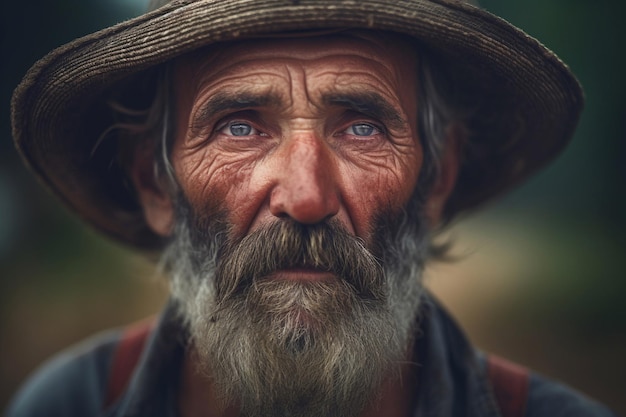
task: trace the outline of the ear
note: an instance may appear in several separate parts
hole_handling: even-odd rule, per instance
[[[138,199],[142,207],[146,222],[151,229],[157,234],[165,237],[171,235],[174,222],[174,207],[172,199],[161,182],[156,177],[154,162],[154,153],[151,146],[141,146],[141,143],[135,150],[130,171],[130,176],[136,191]]]
[[[448,129],[445,146],[440,157],[440,170],[439,174],[431,188],[430,193],[426,201],[425,212],[430,224],[431,229],[436,229],[440,224],[443,213],[446,203],[456,184],[461,162],[461,151],[467,135],[463,127],[457,124],[455,124]]]

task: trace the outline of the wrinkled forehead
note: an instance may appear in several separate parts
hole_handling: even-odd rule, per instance
[[[320,30],[274,34],[256,38],[214,44],[178,58],[174,64],[175,72],[183,72],[183,79],[189,81],[188,77],[198,77],[209,71],[215,73],[222,67],[238,61],[242,64],[259,60],[275,60],[298,59],[306,61],[312,61],[326,58],[326,63],[336,57],[370,60],[396,73],[398,77],[414,76],[417,58],[417,47],[409,36],[388,32],[356,29],[354,30]]]

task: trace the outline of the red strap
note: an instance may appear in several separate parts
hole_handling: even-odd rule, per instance
[[[104,409],[109,407],[119,399],[127,386],[133,371],[139,360],[146,340],[154,324],[154,319],[147,319],[132,325],[125,329],[113,354],[111,363],[109,376],[107,384],[107,390],[105,394]]]
[[[494,390],[495,395],[503,417],[523,417],[525,411],[528,393],[529,379],[529,374],[528,369],[491,354],[487,359],[488,367],[488,375]]]

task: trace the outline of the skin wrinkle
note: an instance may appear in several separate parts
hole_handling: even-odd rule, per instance
[[[242,110],[257,107],[264,107],[277,106],[281,99],[271,94],[258,95],[251,93],[229,93],[223,92],[211,96],[204,104],[198,107],[198,111],[191,114],[190,119],[189,130],[193,137],[200,136],[211,132],[204,132],[212,125],[211,120],[219,119],[221,115],[229,111]]]
[[[296,80],[294,79],[292,71],[288,62],[284,62],[283,69],[286,75],[286,83],[290,86],[289,93],[285,98],[285,105],[281,110],[285,113],[289,113],[289,110],[293,110],[295,106],[295,102],[294,97],[297,97],[297,86],[304,82],[304,94],[303,101],[311,108],[311,101],[306,86],[306,76],[303,76]],[[297,72],[297,66],[292,70]],[[317,112],[311,112],[311,114],[315,114]],[[298,117],[294,117],[295,120]]]
[[[266,93],[264,94],[250,94],[248,100],[253,101],[252,97],[254,96],[258,97],[256,101],[262,102],[258,104],[265,104],[267,101],[267,108],[272,103],[275,107],[280,102],[280,97],[273,94]],[[196,125],[210,124],[208,123],[196,123],[196,120],[202,121],[212,112],[204,107],[213,107],[203,105],[199,111],[193,113],[191,118],[192,120],[192,126]],[[394,112],[393,116],[388,116],[384,119],[390,123],[391,130],[396,129],[400,129],[400,121],[395,119],[402,119],[395,110],[390,108],[384,112],[389,113]],[[369,94],[376,98],[370,99],[370,101],[379,101],[377,100],[386,101],[381,97],[376,94]],[[307,91],[306,95],[307,101],[311,106],[316,104],[310,100],[309,101],[310,96]],[[229,83],[223,83],[222,89],[226,89]],[[322,101],[329,101],[330,99],[323,96]],[[259,82],[254,82],[255,88],[258,88]],[[222,96],[229,95],[228,93],[221,93],[218,95]],[[344,96],[348,96],[353,95],[350,93],[345,93]],[[213,118],[218,118],[219,114],[211,116]],[[193,115],[200,112],[200,116],[196,117]],[[289,102],[285,103],[285,107],[289,106]],[[317,109],[321,107],[321,105],[316,105]],[[364,82],[365,87],[369,85]],[[209,102],[214,99],[212,96]],[[207,90],[211,91],[210,86]],[[197,101],[201,101],[201,98],[196,100]],[[234,93],[230,93],[230,95],[234,95]],[[338,96],[342,96],[341,92]],[[244,96],[247,94],[240,94]],[[393,101],[388,99],[387,101]],[[293,99],[290,100],[292,103]],[[337,95],[336,93],[332,95]]]
[[[344,71],[339,74],[335,80],[335,84],[337,87],[343,87],[349,91],[354,88],[355,78],[359,80],[359,86],[364,90],[374,91],[378,90],[377,94],[390,104],[398,100],[397,92],[402,90],[394,89],[392,86],[388,87],[384,86],[381,88],[380,84],[375,83],[367,79],[363,80],[358,78],[358,73],[351,74],[349,71]],[[394,106],[394,110],[401,113],[400,108]],[[402,107],[409,103],[401,103]],[[406,114],[403,114],[404,120],[406,120]],[[341,92],[341,88],[337,89]]]
[[[186,171],[184,177],[197,177],[205,170],[205,165],[209,165],[212,169],[207,172],[207,180],[199,192],[191,192],[187,189],[187,194],[196,194],[207,195],[210,190],[211,179],[216,176],[222,176],[236,182],[244,183],[250,176],[246,175],[254,168],[245,163],[251,159],[250,154],[238,152],[241,150],[232,145],[231,149],[225,148],[222,157],[228,154],[228,158],[222,158],[221,161],[217,157],[217,153],[211,151],[205,147],[194,144],[184,147],[181,151],[181,158],[189,158],[193,161],[195,158],[196,162],[191,164],[191,168],[187,171],[183,167],[181,169]],[[186,145],[190,141],[186,140]],[[228,194],[224,197],[228,198]]]
[[[342,70],[342,72],[335,72],[327,71],[316,78],[323,78],[323,75],[333,75],[337,80],[336,84],[341,86],[341,78],[348,78],[349,82],[345,85],[353,85],[354,79],[358,74],[357,72],[353,72]],[[225,77],[219,81],[225,86],[229,85],[229,83],[237,84],[238,77],[234,76],[230,77],[223,76]],[[382,67],[373,60],[370,62],[359,62],[358,65],[365,68],[375,66]],[[395,86],[387,91],[387,96],[394,96],[393,92],[398,90],[399,86]],[[264,75],[277,76],[276,72],[263,73],[261,71],[255,75],[261,77]],[[251,60],[244,60],[241,65],[249,64],[257,66],[257,61]],[[287,70],[286,79],[287,77],[287,82],[292,83],[293,79],[290,72]],[[213,76],[218,77],[224,73],[227,73],[229,69],[227,68],[218,72]],[[273,85],[271,82],[265,83],[260,83],[257,79],[256,84]],[[205,77],[200,77],[200,84],[205,83]],[[208,86],[209,90],[211,86],[209,82]],[[306,98],[310,98],[307,92]],[[314,81],[321,81],[316,79],[314,77]],[[393,71],[387,71],[391,74]],[[308,101],[311,103],[314,101]]]
[[[196,183],[201,188],[186,188],[187,182],[182,182],[184,194],[191,196],[207,196],[211,194],[212,190],[211,186],[212,182],[212,178],[229,178],[232,182],[244,184],[250,178],[250,174],[254,167],[246,163],[250,159],[249,155],[234,152],[230,153],[230,158],[217,159],[215,154],[206,149],[194,150],[201,155],[193,155],[192,162],[194,158],[196,161],[191,163],[188,170],[187,167],[176,168],[183,177],[200,177],[203,172],[208,181]],[[222,197],[227,199],[232,190],[228,190]],[[192,203],[199,203],[206,198],[198,200],[191,198]],[[212,170],[205,170],[207,162]],[[189,154],[180,156],[190,158]]]
[[[325,103],[330,95],[349,96],[342,88],[354,90],[375,91],[384,101],[393,103],[392,109],[401,108],[400,118],[404,118],[406,113],[413,115],[414,102],[406,106],[407,98],[391,96],[401,83],[388,78],[397,73],[388,67],[373,63],[374,68],[370,72],[356,71],[344,66],[363,59],[349,56],[341,71],[324,71],[310,80],[306,80],[307,74],[314,74],[316,66],[328,68],[324,51],[315,53],[322,56],[320,63],[307,56],[282,60],[278,65],[279,71],[269,71],[260,59],[243,55],[244,59],[233,59],[225,50],[216,55],[220,59],[208,58],[206,62],[218,65],[211,73],[205,73],[191,90],[193,97],[180,107],[188,108],[189,122],[180,124],[194,127],[207,125],[206,131],[224,116],[221,112],[210,119],[197,123],[198,113],[209,119],[206,102],[217,93],[241,95],[252,94],[258,102],[263,94],[282,101],[284,105],[277,111],[277,103],[272,102],[255,110],[262,131],[274,125],[276,111],[283,122],[277,124],[282,133],[277,138],[270,129],[267,148],[260,147],[255,150],[235,147],[236,154],[221,142],[221,135],[212,134],[201,142],[207,151],[191,151],[192,146],[185,145],[174,160],[189,158],[189,165],[183,178],[202,178],[199,185],[187,180],[182,188],[192,201],[200,201],[221,178],[228,178],[231,184],[234,179],[244,190],[255,186],[260,196],[264,189],[271,186],[273,168],[265,163],[272,158],[283,141],[300,140],[308,135],[319,139],[330,136],[324,131],[334,131],[333,127],[324,126],[324,122],[337,106]],[[361,144],[344,142],[331,136],[332,149],[341,157],[334,165],[339,166],[333,176],[343,190],[337,198],[343,209],[342,219],[359,235],[368,231],[366,215],[358,213],[364,204],[375,203],[375,199],[363,197],[361,202],[347,202],[343,195],[362,192],[363,181],[351,185],[342,180],[349,172],[353,177],[361,171],[373,174],[366,182],[384,190],[405,183],[406,172],[415,172],[421,161],[421,152],[416,152],[415,128],[409,128],[406,122],[404,128],[385,120],[387,137],[384,141],[368,140]],[[252,196],[252,200],[235,205],[240,213],[256,205],[257,213],[237,214],[238,219],[249,218],[242,230],[247,230],[255,224],[255,219],[275,194],[259,197]],[[260,64],[254,67],[254,79],[250,78],[249,71],[241,73],[241,62]],[[238,190],[224,189],[224,197],[231,201],[238,200]],[[327,149],[313,152],[316,157],[329,161],[328,152],[333,152]],[[287,98],[280,92],[286,80],[295,80],[285,85],[290,86]],[[297,63],[300,59],[313,65],[305,71]],[[399,195],[407,195],[415,182],[414,178],[409,184]],[[194,144],[198,141],[191,132],[184,142]],[[185,74],[199,71],[182,71],[177,76],[187,78]],[[314,80],[317,89],[311,92],[310,85]],[[200,66],[213,69],[213,64]],[[385,119],[397,119],[395,114]],[[289,115],[289,119],[284,119],[282,114]],[[411,125],[417,124],[414,116]],[[203,105],[206,110],[197,110]],[[181,91],[177,91],[180,100]],[[308,117],[297,117],[301,114]]]
[[[429,94],[429,97],[435,97],[427,103],[426,107],[431,115],[433,110],[437,116],[434,121],[422,120],[423,124],[427,126],[424,133],[426,137],[427,151],[430,160],[429,164],[430,168],[427,172],[432,172],[437,171],[437,168],[430,165],[437,165],[437,161],[432,161],[434,156],[436,158],[439,151],[437,151],[443,141],[441,130],[438,126],[445,126],[451,117],[461,116],[466,113],[457,109],[447,108],[438,95],[438,90],[446,90],[440,85],[431,85],[427,82],[427,86],[420,85],[420,89],[425,88]],[[201,67],[213,68],[215,63],[219,63],[220,58],[224,56],[223,51],[218,48],[211,47],[192,54],[188,55],[188,60],[196,64],[191,72],[193,76],[200,77],[205,75],[205,71],[199,71],[200,64],[205,64]],[[366,32],[358,33],[346,33],[343,35],[350,36],[355,36],[362,39],[370,39],[384,50],[385,45],[380,43],[380,40]],[[421,55],[425,52],[420,50],[420,56],[415,58],[419,60],[420,65],[419,72],[427,72],[438,71],[429,64],[422,64]],[[172,172],[170,181],[174,184],[174,190],[178,185],[174,179],[174,175]],[[174,103],[169,105],[170,113],[179,113],[178,111],[174,112]],[[171,165],[166,155],[164,165]],[[176,126],[176,121],[172,120],[169,126]],[[396,74],[399,74],[400,67],[395,67],[391,66],[390,68],[397,68]],[[144,129],[151,127],[142,125],[139,128]],[[418,90],[418,100],[421,100],[421,94]],[[418,51],[410,47],[405,50]],[[432,80],[432,77],[426,77],[426,81]],[[439,80],[439,83],[445,83],[447,80]],[[186,82],[189,76],[180,81]],[[376,54],[371,54],[372,57],[377,58]],[[425,112],[421,108],[420,113]],[[167,145],[162,146],[164,147],[171,148]],[[171,67],[169,73],[173,72]],[[422,85],[425,81],[421,79]],[[203,58],[206,62],[202,62]]]
[[[408,119],[406,114],[396,112],[392,105],[391,109],[385,110],[387,111],[395,113],[392,117],[388,116],[387,119],[392,119],[387,125],[388,131],[388,139],[393,142],[398,150],[402,150],[404,155],[408,155],[413,151],[415,143],[414,138],[418,137],[417,131],[410,130],[410,126],[407,121]],[[403,136],[412,139],[404,142],[396,139]],[[391,96],[393,92],[399,90],[392,90],[388,92]],[[327,100],[331,100],[333,96],[325,98]],[[350,73],[344,70],[343,74],[348,74]],[[415,114],[416,109],[409,114]],[[372,159],[380,159],[380,154],[379,156]],[[411,110],[411,105],[406,106]],[[382,97],[378,97],[382,100],[386,100]],[[396,116],[398,120],[393,120]],[[400,86],[395,87],[400,89]]]
[[[157,160],[154,164],[147,162],[145,166],[154,166],[155,185],[154,192],[160,194],[154,197],[145,197],[145,202],[152,198],[164,198],[175,195],[180,191],[179,176],[173,167],[171,150],[174,146],[176,129],[184,130],[185,126],[181,126],[180,116],[186,114],[178,100],[168,100],[170,95],[178,94],[182,83],[192,88],[187,82],[195,78],[206,76],[206,71],[199,70],[200,64],[212,70],[226,54],[221,48],[228,49],[229,44],[221,44],[220,48],[212,47],[193,54],[195,61],[189,53],[185,59],[195,64],[184,77],[176,77],[175,67],[180,68],[182,59],[164,67],[158,77],[158,94],[146,113],[152,115],[147,119],[130,117],[123,109],[120,116],[122,120],[129,120],[133,129],[128,128],[128,135],[122,132],[123,136],[131,136],[131,142],[140,142],[158,135],[155,152]],[[473,111],[454,101],[449,102],[441,95],[450,89],[450,80],[446,77],[434,77],[434,74],[453,72],[446,63],[409,41],[401,54],[419,59],[419,68],[409,68],[404,72],[412,74],[425,74],[418,77],[419,88],[416,87],[419,110],[420,130],[411,136],[419,137],[425,147],[420,159],[425,158],[425,166],[420,176],[419,187],[423,196],[429,196],[432,182],[439,172],[440,159],[444,144],[451,141],[442,136],[451,130],[445,127],[453,123],[462,126]],[[171,235],[171,227],[162,227],[147,214],[149,224],[155,232],[164,236]],[[407,147],[396,142],[396,149],[402,153],[411,154],[413,147],[409,143]],[[468,133],[463,128],[459,134],[453,133],[453,139],[461,141]],[[397,67],[396,74],[400,74],[402,69],[411,66],[405,62]],[[371,39],[371,34],[365,32],[356,37],[362,39]],[[267,208],[269,196],[265,196],[261,206]],[[405,89],[412,89],[411,85],[395,83]],[[362,193],[363,187],[352,187]],[[269,180],[266,175],[261,175],[265,181]],[[345,166],[348,171],[355,167]],[[380,46],[380,39],[374,39]],[[350,86],[349,79],[344,85]],[[408,50],[414,52],[407,55]],[[195,92],[200,89],[196,85]],[[121,111],[116,107],[115,112]],[[346,206],[352,205],[347,201]]]
[[[385,99],[374,93],[366,94],[340,94],[332,94],[323,95],[322,100],[326,105],[335,105],[339,107],[347,108],[371,117],[380,119],[387,122],[386,125],[389,130],[397,129],[396,130],[406,129],[407,123],[405,119],[389,104],[385,100]]]

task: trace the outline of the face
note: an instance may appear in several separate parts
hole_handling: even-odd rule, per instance
[[[421,203],[414,193],[423,157],[417,132],[416,57],[406,52],[413,49],[399,38],[345,34],[332,36],[240,42],[202,51],[177,61],[174,73],[176,132],[171,158],[179,188],[177,196],[152,197],[159,195],[136,180],[149,224],[164,236],[175,230],[164,260],[171,268],[173,298],[179,302],[199,360],[226,402],[240,407],[242,415],[357,416],[389,375],[396,375],[400,363],[405,362],[421,291],[420,277],[428,247],[428,233]]]
[[[351,233],[368,241],[371,237],[374,216],[381,211],[396,211],[404,206],[416,185],[422,154],[417,134],[416,57],[405,52],[412,49],[401,42],[386,39],[348,36],[240,42],[187,57],[178,62],[175,69],[176,103],[176,139],[172,153],[172,160],[180,187],[192,206],[201,211],[216,201],[220,201],[237,235],[243,236],[277,219],[288,218],[303,224],[315,224],[331,218],[337,219]]]

